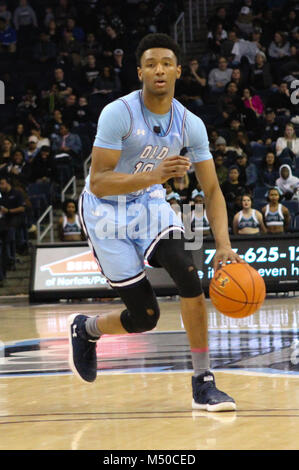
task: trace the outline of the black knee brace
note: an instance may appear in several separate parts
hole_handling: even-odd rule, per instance
[[[184,246],[187,241],[183,236],[178,239],[174,239],[170,232],[170,238],[160,240],[148,261],[151,266],[158,267],[163,267],[168,273],[174,281],[178,289],[179,295],[182,297],[189,298],[198,296],[202,294],[202,288],[197,269],[194,264],[192,254],[190,250],[185,250]]]
[[[160,309],[155,294],[151,285],[148,280],[145,278],[137,284],[130,287],[118,288],[117,290],[127,309],[122,312],[120,318],[123,328],[129,333],[138,333],[152,330],[156,325],[160,316]]]

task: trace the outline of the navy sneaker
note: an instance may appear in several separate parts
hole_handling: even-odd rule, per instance
[[[99,338],[94,338],[88,335],[85,328],[85,323],[88,317],[89,316],[78,314],[73,314],[68,317],[68,321],[69,329],[68,327],[69,345],[69,365],[74,374],[78,376],[83,382],[94,382],[97,376],[97,366],[96,343]]]
[[[200,409],[213,412],[224,411],[232,411],[236,410],[236,405],[234,399],[216,388],[215,379],[214,375],[208,371],[196,377],[192,376],[192,386],[193,394],[192,409]]]

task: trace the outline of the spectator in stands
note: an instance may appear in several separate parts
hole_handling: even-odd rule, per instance
[[[296,177],[292,175],[292,171],[290,166],[286,164],[284,164],[280,166],[279,171],[280,176],[276,181],[276,185],[281,192],[283,197],[287,200],[293,199],[296,194],[296,197],[298,192],[299,186],[299,178]]]
[[[55,62],[57,51],[55,43],[51,40],[50,36],[46,31],[42,31],[39,36],[39,41],[35,45],[33,49],[33,57],[35,61],[41,65],[46,65],[47,67],[50,65],[55,64]]]
[[[2,144],[0,154],[0,169],[1,171],[1,166],[4,166],[10,161],[12,154],[14,146],[14,144],[12,140],[10,138],[6,137],[5,137]]]
[[[64,121],[70,123],[71,126],[74,121],[76,116],[77,108],[77,96],[73,93],[66,97],[64,105],[62,108],[62,112]]]
[[[266,234],[267,230],[264,224],[263,217],[262,213],[258,211],[253,208],[253,202],[252,198],[250,194],[243,194],[242,199],[242,210],[235,214],[233,221],[233,233],[236,235],[241,235],[256,234],[262,232]]]
[[[25,132],[25,128],[23,123],[20,122],[16,124],[15,131],[11,136],[11,138],[17,148],[25,150],[27,145],[27,141],[28,139]]]
[[[171,206],[175,213],[178,215],[181,220],[183,219],[182,206],[181,200],[179,194],[175,192],[172,192],[166,195],[166,200]]]
[[[16,52],[16,48],[17,38],[15,29],[11,27],[3,17],[0,17],[0,54],[3,53],[14,53]]]
[[[217,8],[215,15],[211,16],[208,21],[208,30],[214,30],[217,24],[220,23],[224,26],[222,27],[227,31],[230,26],[230,20],[228,16],[226,7],[221,6]]]
[[[191,84],[195,83],[198,87],[199,95],[203,97],[207,83],[205,72],[199,67],[199,63],[197,58],[191,58],[188,63],[188,67],[186,73],[188,75],[190,75],[191,79]]]
[[[239,90],[243,89],[245,85],[245,81],[242,73],[240,68],[234,68],[232,71],[231,79],[230,81],[235,83],[237,86]]]
[[[245,188],[244,187],[239,181],[239,177],[240,173],[239,169],[237,165],[232,165],[228,170],[228,177],[226,181],[222,184],[221,188],[227,204],[232,204],[237,196],[243,194]]]
[[[15,10],[13,16],[13,20],[16,30],[18,31],[23,28],[27,30],[28,27],[33,26],[38,27],[37,17],[35,12],[32,7],[28,4],[27,0],[19,0],[19,5]]]
[[[60,127],[60,135],[53,137],[52,142],[52,149],[55,154],[59,154],[64,153],[70,156],[75,158],[79,157],[82,149],[82,145],[80,137],[76,134],[70,132],[69,126],[67,123],[63,123]]]
[[[202,233],[203,237],[206,237],[212,235],[210,224],[207,215],[205,205],[205,200],[203,191],[199,191],[197,188],[192,191],[192,201],[194,202],[193,209],[191,213],[191,230],[196,233]]]
[[[111,26],[114,30],[120,32],[118,33],[123,34],[125,30],[124,22],[120,16],[115,10],[111,4],[106,4],[103,10],[101,10],[98,16],[98,21],[100,30],[102,33],[107,32],[107,27]]]
[[[110,25],[107,25],[105,29],[105,35],[103,39],[103,59],[105,64],[112,64],[113,51],[116,49],[124,49],[125,43],[124,39],[118,32],[115,28]]]
[[[37,148],[39,149],[43,146],[48,146],[50,145],[50,141],[49,138],[41,135],[42,131],[43,130],[39,127],[32,127],[30,131],[30,133],[29,140],[31,136],[36,136],[38,140],[37,143]]]
[[[6,176],[11,180],[13,187],[21,187],[26,188],[26,187],[30,181],[31,173],[31,165],[25,161],[25,155],[23,150],[16,148],[13,152],[10,163],[9,161],[6,166],[4,176]]]
[[[178,194],[179,194],[181,203],[189,203],[189,202],[191,198],[191,194],[192,188],[189,176],[187,174],[183,177],[173,178],[169,181],[174,192]]]
[[[249,138],[247,134],[239,124],[241,123],[237,120],[235,119],[231,121],[230,133],[234,130],[233,127],[234,125],[236,129],[235,132],[235,136],[234,138],[232,133],[231,135],[231,139],[229,142],[230,147],[237,153],[235,154],[241,155],[244,153],[250,158],[252,154],[252,147],[251,147]]]
[[[84,240],[82,229],[79,217],[77,213],[77,205],[76,201],[68,199],[64,202],[62,207],[64,214],[59,220],[58,225],[60,240],[65,242],[74,241],[79,241]]]
[[[210,51],[216,56],[220,54],[221,50],[221,46],[222,42],[226,40],[228,36],[227,37],[227,33],[223,28],[223,27],[222,23],[217,23],[214,29],[209,31],[207,36],[208,40],[208,46]]]
[[[39,153],[35,158],[31,165],[31,176],[30,178],[33,183],[47,183],[51,184],[53,180],[54,173],[53,168],[53,161],[51,157],[51,152],[49,146],[44,145],[39,149]]]
[[[251,117],[253,127],[256,127],[258,124],[258,119],[263,113],[264,109],[264,105],[259,95],[258,95],[249,87],[245,87],[243,90],[242,98],[243,102],[245,108],[247,108],[247,123],[248,121],[248,114],[250,111],[250,119]]]
[[[99,64],[98,64],[95,56],[91,54],[89,54],[86,58],[86,63],[84,69],[83,67],[84,85],[84,89],[85,91],[90,93],[94,88],[95,82],[97,78],[100,74],[101,69]]]
[[[263,207],[262,210],[264,221],[268,233],[278,233],[287,232],[289,228],[291,217],[289,211],[287,207],[280,203],[281,198],[281,194],[280,190],[276,187],[271,186],[268,191],[267,196],[268,204]]]
[[[70,83],[65,79],[65,75],[64,71],[61,67],[57,67],[54,71],[54,79],[52,83],[52,85],[56,85],[60,97],[63,98],[71,94],[72,92],[72,87]]]
[[[247,155],[244,153],[240,154],[242,155],[237,155],[236,160],[236,164],[239,170],[239,182],[248,188],[248,189],[253,190],[258,180],[258,173],[257,168],[255,164],[249,161]]]
[[[66,21],[66,25],[65,30],[71,33],[74,39],[79,42],[82,44],[85,38],[85,34],[82,28],[76,24],[76,19],[73,17],[68,17]]]
[[[21,100],[18,104],[17,107],[17,114],[19,119],[23,121],[27,119],[30,114],[34,115],[38,108],[38,97],[34,87],[28,86],[26,89],[26,93],[22,96]]]
[[[291,163],[294,168],[296,168],[296,159],[299,155],[299,138],[297,138],[294,126],[291,122],[285,125],[284,137],[279,137],[276,142],[276,153],[279,158],[279,161],[282,162],[287,159]]]
[[[121,83],[119,78],[117,74],[116,74],[111,66],[104,66],[102,72],[97,78],[94,83],[94,91],[96,90],[101,94],[106,96],[107,102],[111,101],[119,96],[121,89]]]
[[[11,11],[7,9],[7,3],[5,0],[1,0],[0,3],[0,18],[4,18],[8,25],[9,24],[11,23],[12,16]]]
[[[49,135],[51,139],[55,135],[59,135],[60,128],[63,123],[63,118],[62,113],[60,109],[55,109],[47,124],[46,129],[46,135]]]
[[[221,136],[219,136],[216,141],[215,143],[216,147],[216,151],[220,151],[222,154],[224,158],[224,163],[226,166],[230,166],[235,160],[237,154],[234,148],[227,146],[227,144],[226,139]]]
[[[260,91],[269,90],[272,85],[272,77],[269,63],[267,61],[266,56],[263,52],[259,51],[255,57],[255,62],[250,68],[249,79],[249,83],[255,90]]]
[[[198,80],[194,79],[192,75],[188,71],[184,70],[182,74],[180,79],[177,81],[176,86],[175,97],[188,109],[192,112],[196,114],[200,111],[200,108],[203,104],[203,92],[204,88],[202,87]]]
[[[248,38],[253,31],[253,16],[252,12],[250,8],[246,6],[243,6],[240,11],[236,21],[235,22],[236,26],[238,27],[242,34],[244,38]]]
[[[268,106],[275,110],[277,115],[289,117],[294,109],[291,99],[287,81],[282,81],[279,86],[279,90],[274,93],[272,93],[267,101],[267,106]]]
[[[9,246],[5,247],[8,251],[9,249],[8,258],[9,267],[14,268],[16,260],[16,250],[21,253],[27,248],[23,230],[26,225],[24,216],[25,210],[25,202],[21,191],[13,188],[8,177],[0,177],[0,192],[2,196],[1,201],[1,214],[5,216],[9,235]]]
[[[216,121],[218,125],[223,125],[228,126],[231,119],[235,118],[239,116],[243,108],[242,101],[239,94],[239,90],[237,86],[234,82],[229,82],[225,87],[225,92],[219,97],[218,102],[219,117]]]
[[[224,157],[221,151],[216,151],[214,155],[214,160],[216,172],[220,187],[227,179],[228,175],[228,169],[224,164]]]
[[[238,40],[237,31],[233,29],[232,29],[228,31],[228,35],[227,39],[222,42],[220,48],[220,56],[225,57],[228,61],[229,64],[233,64],[234,55],[232,52],[233,48],[235,44]]]
[[[209,144],[209,148],[211,152],[215,152],[217,150],[216,143],[217,140],[219,136],[219,133],[217,129],[215,128],[210,128],[212,129],[208,130]]]
[[[81,43],[79,41],[75,40],[71,32],[70,32],[66,30],[63,31],[61,40],[58,45],[58,49],[59,53],[58,60],[59,63],[64,64],[70,61],[71,56],[74,52],[80,54],[81,47]]]
[[[55,17],[57,21],[57,25],[60,26],[65,25],[66,21],[68,17],[77,17],[77,12],[76,7],[71,4],[73,3],[68,0],[59,0],[59,5],[56,7],[55,12]]]
[[[219,57],[218,62],[218,67],[211,70],[208,76],[208,82],[210,89],[212,93],[222,93],[224,90],[226,85],[230,82],[232,72],[232,68],[228,68],[228,63],[226,57]]]
[[[33,135],[28,138],[28,148],[25,152],[25,161],[31,164],[39,152],[38,143],[38,138],[34,135]]]
[[[80,52],[81,57],[84,58],[88,56],[90,54],[95,56],[96,57],[100,54],[102,47],[96,37],[93,31],[86,34],[86,40],[84,41],[82,46]]]
[[[290,56],[290,44],[285,33],[280,31],[276,31],[273,40],[270,45],[268,51],[269,60],[271,61],[272,69],[275,81],[279,81],[282,77],[281,76],[281,68],[282,66]]]
[[[277,157],[275,156],[274,152],[270,151],[268,151],[265,156],[261,164],[260,170],[259,173],[259,182],[261,186],[272,187],[276,184],[275,183],[279,176],[278,166],[279,166]]]
[[[272,108],[267,107],[265,110],[265,114],[263,122],[259,124],[259,128],[256,133],[259,143],[269,145],[276,142],[276,141],[281,134],[281,127],[277,120],[275,112]]]

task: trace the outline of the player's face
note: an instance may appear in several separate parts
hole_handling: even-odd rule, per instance
[[[181,74],[181,66],[177,64],[177,59],[172,50],[164,48],[153,48],[145,51],[141,58],[141,65],[137,68],[139,80],[143,82],[143,87],[149,92],[155,95],[166,95],[174,92],[175,83]]]

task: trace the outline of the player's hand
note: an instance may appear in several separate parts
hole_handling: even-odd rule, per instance
[[[183,177],[190,168],[191,164],[188,158],[183,156],[177,155],[179,156],[174,156],[168,157],[163,160],[158,167],[154,169],[152,173],[154,174],[155,178],[157,178],[157,183],[162,184],[169,180],[170,178],[177,177]]]
[[[236,253],[229,247],[225,248],[221,248],[217,249],[214,258],[213,263],[214,271],[215,271],[223,266],[225,266],[228,262],[235,263],[245,263],[245,261]]]

